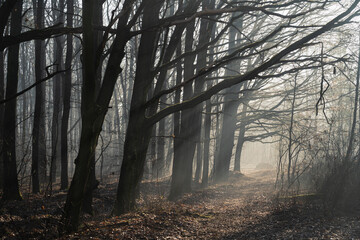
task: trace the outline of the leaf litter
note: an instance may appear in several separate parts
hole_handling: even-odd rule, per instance
[[[116,192],[116,183],[101,185],[94,193],[94,216],[86,215],[82,217],[83,223],[78,232],[66,235],[59,236],[57,228],[61,220],[62,209],[66,196],[66,192],[58,191],[50,197],[37,194],[29,194],[23,201],[11,202],[3,202],[0,208],[0,239],[170,239],[335,239],[360,239],[360,214],[354,214],[350,216],[342,214],[330,214],[323,209],[319,203],[304,201],[280,201],[276,198],[274,186],[275,175],[274,171],[249,171],[244,175],[237,173],[232,173],[227,183],[212,185],[202,190],[196,186],[194,191],[173,202],[168,201],[166,197],[169,190],[169,179],[143,182],[137,209],[133,212],[117,216],[110,216]]]

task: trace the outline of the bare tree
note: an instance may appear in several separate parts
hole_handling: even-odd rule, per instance
[[[3,200],[18,200],[22,199],[20,193],[17,175],[16,154],[16,108],[16,99],[13,99],[5,104],[4,117],[5,115],[3,129],[3,148],[4,156],[3,160],[4,165],[3,186]],[[19,58],[19,45],[14,45],[8,48],[8,53],[6,94],[5,98],[9,98],[17,93]],[[10,35],[16,35],[20,34],[22,21],[21,17],[22,11],[22,1],[19,0],[11,11]],[[4,7],[8,7],[9,2],[5,2],[1,7],[0,12]]]

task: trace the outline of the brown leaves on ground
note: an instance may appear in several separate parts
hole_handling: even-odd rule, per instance
[[[142,186],[142,192],[137,211],[117,217],[110,217],[115,191],[116,184],[101,187],[96,191],[94,201],[95,216],[84,215],[84,223],[79,232],[59,237],[56,230],[61,216],[61,209],[65,200],[65,193],[60,192],[49,198],[33,195],[21,202],[4,203],[0,211],[0,235],[4,239],[146,239],[360,239],[360,226],[358,217],[340,216],[329,218],[318,204],[311,204],[307,202],[278,202],[274,197],[274,171],[252,171],[244,175],[232,173],[229,183],[214,185],[206,189],[198,189],[175,202],[166,201],[166,195],[168,191],[168,181],[144,182]]]

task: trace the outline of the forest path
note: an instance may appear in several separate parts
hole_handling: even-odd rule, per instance
[[[184,196],[176,202],[170,202],[166,200],[168,189],[168,181],[154,182],[147,182],[143,183],[139,210],[133,213],[126,214],[118,218],[111,218],[99,224],[97,220],[87,222],[87,227],[81,232],[74,235],[83,238],[96,236],[103,239],[249,239],[253,237],[257,240],[263,232],[255,228],[267,216],[273,211],[274,205],[273,200],[275,176],[275,171],[263,170],[247,170],[244,175],[239,173],[231,173],[227,183],[212,185],[205,189],[198,189]],[[271,239],[269,235],[265,234],[265,239]],[[250,236],[258,231],[260,235]],[[106,235],[98,236],[99,231]]]
[[[176,202],[171,202],[166,199],[168,188],[169,180],[158,182],[145,182],[141,185],[143,189],[137,210],[119,217],[110,217],[116,187],[116,183],[103,186],[95,193],[94,204],[95,216],[84,216],[84,223],[80,231],[76,233],[59,237],[56,230],[61,216],[61,207],[64,203],[66,194],[62,192],[57,193],[53,197],[44,199],[40,196],[33,196],[22,202],[7,204],[1,208],[0,217],[0,239],[360,239],[360,217],[339,216],[330,218],[325,216],[318,204],[283,202],[276,201],[274,187],[275,171],[261,171],[249,170],[243,175],[232,172],[228,183],[212,185],[205,189],[198,189],[184,196]]]
[[[137,212],[127,214],[117,219],[107,219],[113,224],[107,224],[101,229],[108,236],[102,239],[360,239],[360,223],[359,218],[351,217],[335,217],[331,218],[325,217],[324,212],[318,209],[319,206],[305,203],[280,202],[276,200],[274,186],[276,175],[275,171],[265,170],[248,170],[243,174],[231,173],[228,183],[212,185],[205,189],[199,189],[184,196],[175,203],[166,200],[166,191],[161,183],[148,182],[143,184],[143,190],[141,205]],[[87,229],[84,233],[89,233]]]

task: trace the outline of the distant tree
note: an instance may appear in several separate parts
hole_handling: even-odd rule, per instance
[[[238,93],[243,84],[239,84],[231,87],[225,90],[224,102],[223,111],[223,118],[220,136],[219,150],[217,156],[215,156],[214,177],[216,181],[227,180],[234,143],[235,132],[236,128],[237,118],[236,118],[238,109],[240,102],[238,98]],[[242,29],[242,20],[241,18],[234,22],[234,27],[229,28],[229,45],[228,47],[230,55],[234,48],[235,49],[239,47],[242,36],[240,36]],[[227,65],[225,76],[231,76],[235,73],[240,72],[240,62],[234,61]]]
[[[67,45],[65,65],[66,72],[64,78],[63,103],[63,111],[61,123],[61,189],[66,189],[68,186],[68,129],[70,113],[71,83],[72,85],[72,70],[71,65],[73,57],[73,36],[69,33],[66,40]],[[67,0],[67,12],[66,16],[67,22],[67,27],[72,28],[73,26],[74,2],[73,0]]]
[[[61,101],[62,99],[62,86],[64,83],[64,74],[57,74],[54,78],[52,86],[53,106],[51,126],[51,170],[50,168],[52,179],[49,181],[54,182],[56,174],[57,165],[59,161],[60,163],[61,147],[60,141],[61,137],[61,127],[62,109],[63,109]],[[59,70],[64,70],[63,52],[64,42],[64,37],[60,35],[54,38],[52,55],[53,55],[54,71]],[[66,8],[65,7],[65,0],[51,0],[52,16],[54,20],[54,24],[58,25],[60,27],[64,27],[65,15],[62,9]],[[61,189],[65,189],[68,187],[61,184]]]

